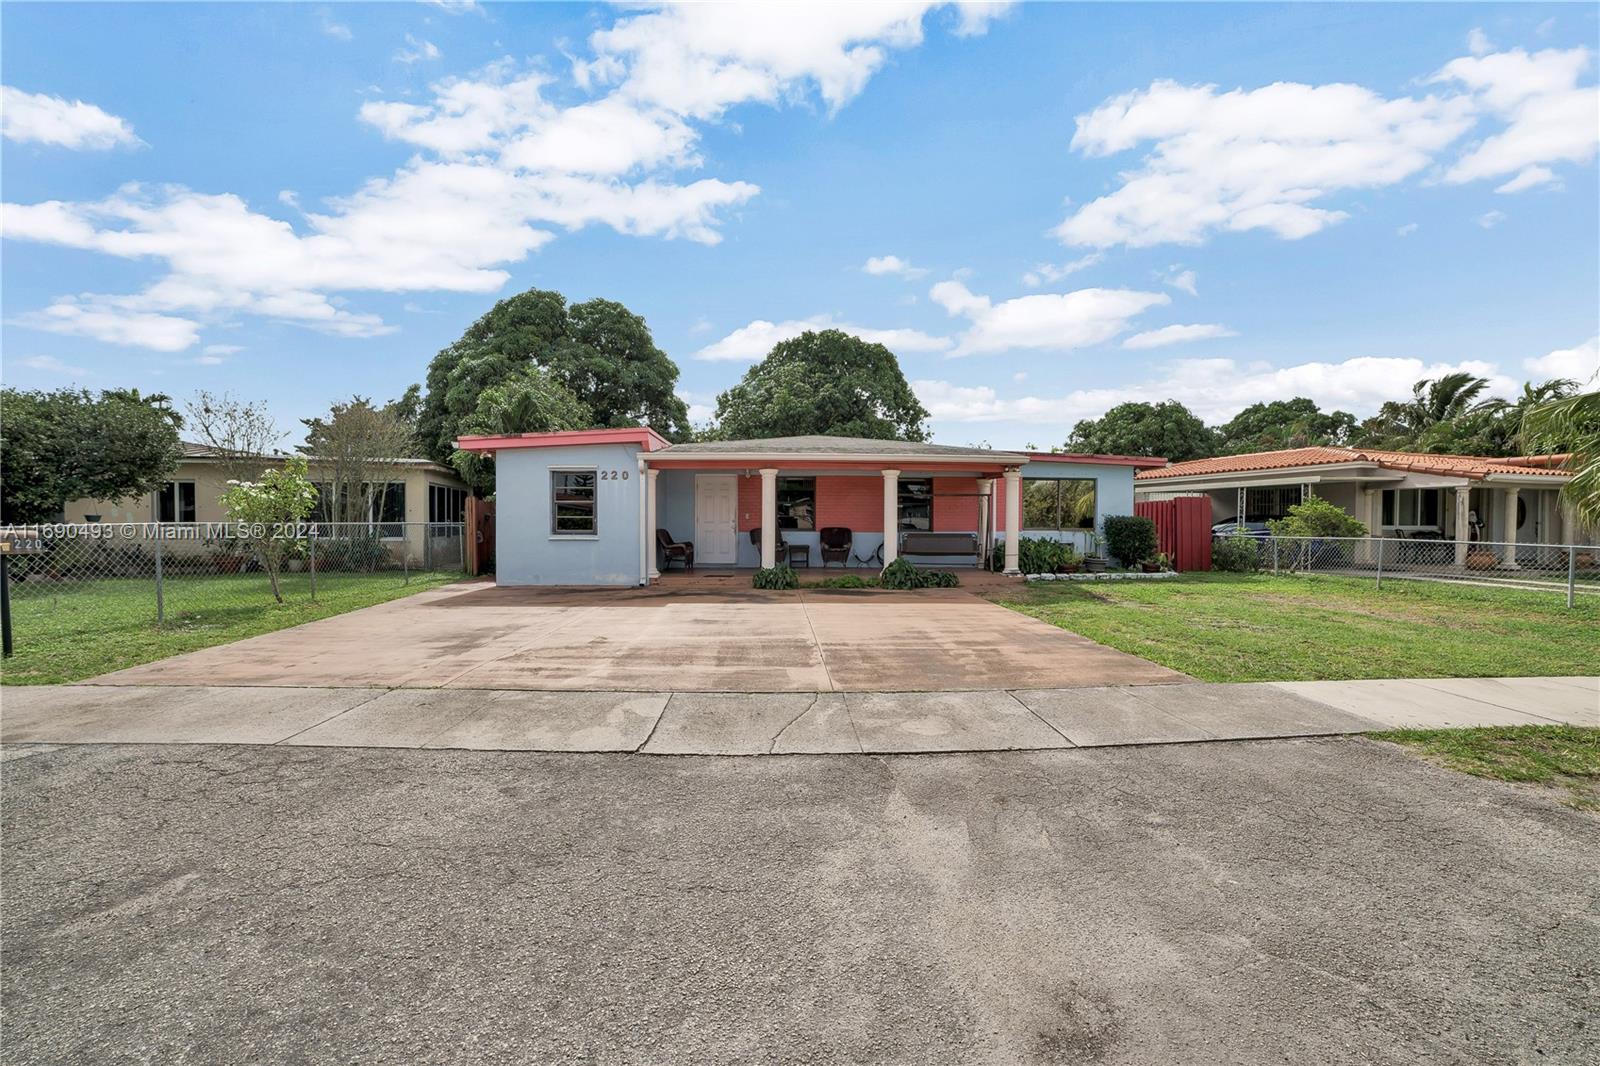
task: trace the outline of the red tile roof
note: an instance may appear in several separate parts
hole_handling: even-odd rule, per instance
[[[1141,482],[1173,478],[1355,463],[1372,463],[1384,468],[1481,479],[1489,475],[1510,473],[1566,477],[1569,471],[1559,469],[1566,456],[1534,456],[1493,458],[1319,446],[1194,460],[1138,472],[1135,479]]]

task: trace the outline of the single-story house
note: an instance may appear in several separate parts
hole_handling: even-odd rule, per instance
[[[1132,514],[1134,472],[1165,460],[1121,456],[1042,454],[897,441],[818,436],[672,444],[645,427],[465,437],[456,446],[496,457],[496,580],[503,585],[625,585],[650,583],[668,561],[658,541],[693,542],[695,565],[731,568],[769,567],[782,562],[821,567],[824,531],[848,530],[849,547],[842,564],[877,569],[903,554],[921,565],[981,565],[997,543],[1006,545],[1005,570],[1017,571],[1016,543],[1019,536],[1047,536],[1090,548],[1106,514]]]
[[[369,505],[359,521],[381,537],[397,560],[402,550],[414,563],[424,557],[424,523],[449,524],[463,522],[469,488],[452,468],[421,458],[399,458],[373,463],[384,471],[382,483],[372,483]],[[125,523],[200,524],[224,523],[229,519],[220,501],[229,479],[221,459],[206,445],[183,441],[182,456],[173,474],[159,489],[139,497],[116,500],[77,499],[66,504],[62,521],[69,523]],[[319,504],[307,521],[325,523],[338,516],[331,505],[328,464],[307,456],[309,477],[319,486]],[[263,466],[278,466],[292,456],[280,454],[262,458]],[[173,541],[173,550],[183,550],[185,545],[204,541]]]
[[[1326,446],[1280,450],[1187,461],[1139,471],[1134,492],[1141,502],[1189,496],[1210,497],[1214,523],[1237,522],[1256,525],[1285,516],[1289,507],[1312,495],[1329,500],[1366,525],[1372,537],[1444,539],[1459,542],[1458,552],[1470,541],[1531,545],[1593,544],[1595,531],[1583,529],[1567,515],[1558,494],[1572,476],[1562,465],[1566,456],[1473,457]]]

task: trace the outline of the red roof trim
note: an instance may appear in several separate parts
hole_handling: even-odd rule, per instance
[[[1152,469],[1165,467],[1168,463],[1167,458],[1092,453],[1027,452],[1030,461],[1075,463],[1089,465],[1131,466],[1140,469]]]
[[[1562,475],[1566,472],[1544,464],[1541,457],[1530,457],[1541,462],[1534,466],[1528,458],[1495,459],[1483,457],[1389,451],[1378,449],[1356,449],[1338,446],[1311,446],[1302,448],[1193,460],[1138,473],[1135,480],[1146,483],[1190,477],[1207,477],[1342,465],[1369,464],[1382,468],[1480,480],[1494,475]]]
[[[491,452],[516,449],[613,444],[636,444],[644,451],[654,451],[667,447],[669,441],[648,427],[627,427],[610,429],[596,429],[498,435],[483,435],[463,436],[455,442],[457,448],[471,452]]]

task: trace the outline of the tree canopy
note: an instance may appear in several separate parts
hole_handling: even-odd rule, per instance
[[[107,390],[97,397],[86,390],[23,391],[7,388],[0,395],[0,522],[30,523],[54,520],[70,500],[85,498],[114,500],[140,496],[160,486],[175,469],[179,456],[178,429],[182,422],[164,395],[141,396],[134,390]]]
[[[499,302],[431,361],[416,422],[423,452],[438,462],[450,462],[455,438],[468,430],[462,427],[477,411],[485,390],[517,381],[521,390],[547,388],[527,373],[539,370],[580,404],[545,405],[547,413],[582,414],[582,423],[549,427],[555,429],[647,425],[671,440],[684,440],[690,433],[685,403],[673,392],[679,372],[668,356],[655,345],[645,321],[618,302],[597,299],[569,306],[561,293],[532,289]],[[396,405],[403,409],[409,405],[404,396]]]
[[[301,420],[306,429],[306,443],[298,450],[320,461],[319,467],[326,472],[331,498],[324,501],[326,515],[335,522],[367,521],[376,485],[390,479],[392,460],[411,457],[416,449],[413,431],[396,411],[396,404],[375,407],[369,399],[355,395],[348,401],[333,403],[327,416]]]
[[[926,441],[928,412],[917,399],[890,349],[833,329],[807,332],[776,344],[766,358],[749,369],[739,383],[718,396],[713,436],[729,439],[819,435]]]
[[[1155,403],[1129,402],[1115,406],[1099,419],[1086,419],[1076,423],[1066,443],[1068,452],[1164,457],[1176,462],[1216,455],[1216,434],[1185,406],[1176,400]]]
[[[1216,429],[1218,454],[1226,455],[1324,445],[1345,444],[1356,425],[1356,417],[1344,411],[1322,412],[1315,402],[1305,396],[1291,399],[1252,404]]]
[[[549,431],[585,427],[593,422],[587,407],[549,373],[529,366],[501,382],[489,386],[479,393],[475,408],[460,421],[458,433],[470,435],[486,435]],[[456,450],[448,459],[472,490],[482,496],[494,491],[494,460],[491,456]]]

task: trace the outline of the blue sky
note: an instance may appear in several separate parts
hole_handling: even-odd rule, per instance
[[[839,324],[891,345],[947,443],[1060,444],[1073,422],[1123,400],[1176,397],[1215,421],[1256,400],[1302,395],[1364,415],[1420,378],[1462,366],[1491,377],[1502,392],[1558,374],[1587,378],[1600,362],[1600,206],[1594,5],[872,5],[683,9],[413,4],[5,5],[0,11],[3,99],[3,377],[15,387],[132,386],[186,397],[200,387],[268,400],[285,430],[351,392],[387,399],[424,375],[427,361],[497,299],[534,286],[619,300],[647,319],[698,418],[773,341],[812,324]]]

